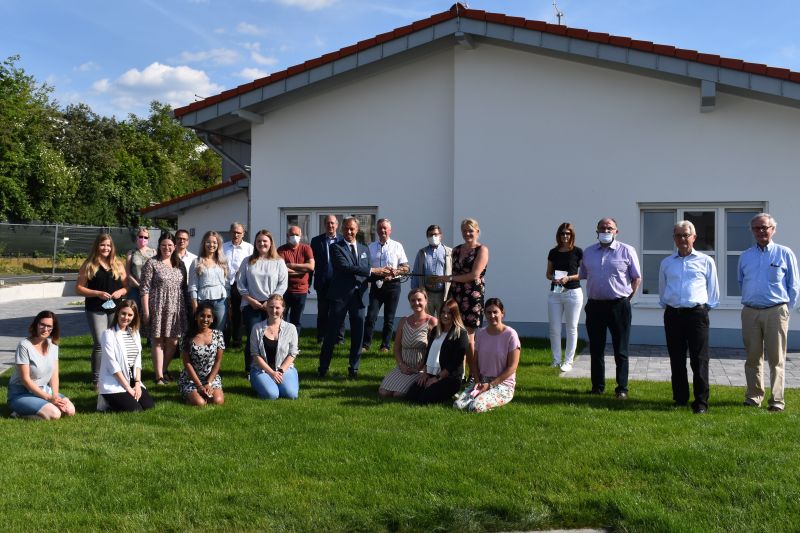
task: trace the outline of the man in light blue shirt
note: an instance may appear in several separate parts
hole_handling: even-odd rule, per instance
[[[659,286],[660,304],[664,309],[664,326],[671,367],[671,378],[674,404],[678,406],[686,406],[689,398],[688,377],[686,367],[686,354],[688,349],[693,376],[694,401],[691,406],[695,414],[705,414],[708,408],[709,388],[709,322],[708,309],[717,307],[719,300],[719,290],[715,264],[709,256],[695,250],[696,231],[693,223],[683,220],[674,225],[673,238],[678,251],[661,261],[659,272]]]
[[[761,213],[751,219],[751,228],[757,244],[742,253],[739,260],[738,279],[741,288],[743,309],[741,315],[743,340],[747,354],[745,373],[747,387],[744,404],[748,406],[760,406],[765,396],[763,385],[763,360],[765,356],[770,366],[771,388],[771,397],[769,401],[769,412],[780,412],[784,410],[784,370],[787,348],[788,327],[790,312],[796,305],[799,285],[796,256],[789,248],[772,242],[777,224],[774,218],[766,213]]]
[[[424,287],[428,295],[427,312],[431,315],[437,317],[450,287],[450,282],[436,282],[430,279],[430,276],[452,276],[452,249],[444,245],[441,241],[442,236],[441,229],[438,225],[434,224],[427,227],[426,236],[429,244],[418,251],[412,271],[416,275],[411,278],[411,288]]]

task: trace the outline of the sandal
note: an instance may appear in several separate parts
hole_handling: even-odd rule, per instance
[[[155,385],[157,386],[161,386],[168,385],[169,383],[167,380],[162,377],[155,381]]]

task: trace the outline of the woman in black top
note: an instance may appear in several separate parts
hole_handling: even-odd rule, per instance
[[[581,248],[575,246],[575,232],[572,223],[564,222],[558,228],[556,234],[556,246],[548,253],[546,276],[551,283],[548,301],[549,333],[552,356],[551,367],[560,367],[562,372],[569,372],[572,368],[577,342],[577,327],[583,301],[578,272],[583,254]],[[565,356],[562,364],[561,330],[562,316],[566,326],[566,339]]]
[[[80,268],[76,285],[76,292],[80,295],[85,297],[85,311],[93,341],[93,349],[91,358],[92,382],[96,387],[99,379],[101,355],[101,336],[105,330],[112,326],[115,309],[121,302],[122,297],[127,294],[125,264],[117,257],[115,247],[110,234],[100,233],[95,240],[88,257]]]
[[[438,325],[430,331],[426,361],[426,370],[420,374],[418,380],[409,390],[405,396],[408,400],[422,404],[439,403],[449,403],[460,387],[464,370],[464,364],[465,356],[470,348],[468,333],[460,315],[458,304],[452,298],[444,303],[440,310]]]

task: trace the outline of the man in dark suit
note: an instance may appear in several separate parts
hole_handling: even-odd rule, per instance
[[[370,276],[384,276],[388,274],[385,268],[371,268],[370,256],[368,247],[355,241],[360,226],[355,218],[346,218],[343,223],[343,232],[344,240],[337,242],[330,246],[330,258],[333,269],[333,275],[329,285],[327,294],[330,307],[330,320],[321,349],[318,373],[321,378],[326,376],[331,360],[338,333],[344,322],[345,316],[349,313],[351,335],[349,365],[349,378],[356,379],[360,360],[360,350],[363,337],[365,310],[367,306],[367,293]]]
[[[328,215],[325,220],[325,232],[313,238],[310,243],[315,260],[315,265],[313,275],[313,285],[317,295],[317,342],[322,343],[328,326],[330,309],[329,307],[328,290],[333,273],[330,252],[330,245],[342,241],[342,235],[338,231],[338,221],[335,215]],[[337,343],[343,342],[344,338],[344,323],[338,331]]]

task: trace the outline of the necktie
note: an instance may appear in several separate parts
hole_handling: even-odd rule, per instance
[[[358,262],[358,259],[356,245],[354,244],[349,245],[351,246],[352,254],[355,261]]]

